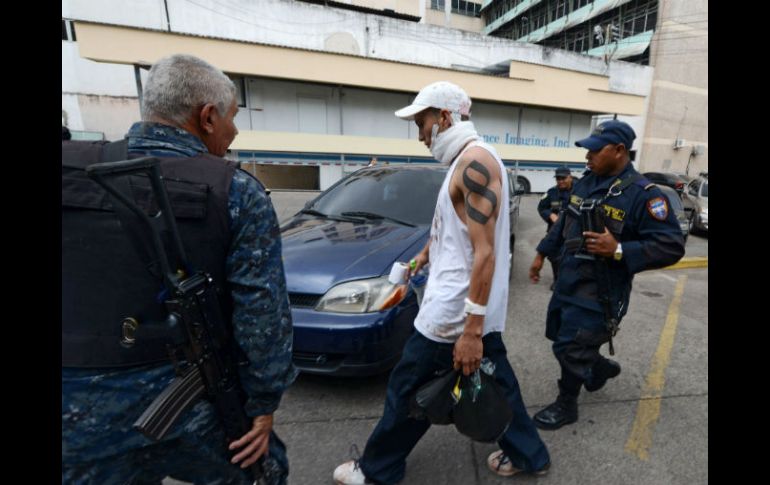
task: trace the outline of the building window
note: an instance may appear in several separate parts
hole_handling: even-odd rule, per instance
[[[452,0],[452,12],[462,15],[476,17],[480,16],[481,5],[477,3],[473,3],[468,1],[462,0]]]
[[[76,40],[74,25],[71,20],[62,19],[62,40],[67,41],[71,41],[75,42]]]
[[[574,11],[585,6],[589,4],[591,0],[571,0],[572,7],[572,11]]]
[[[236,89],[236,98],[238,107],[243,108],[247,107],[246,106],[245,81],[243,76],[237,76],[227,75],[232,81],[235,85]]]
[[[431,6],[430,8],[434,10],[439,10],[443,11],[444,9],[444,0],[431,0]]]

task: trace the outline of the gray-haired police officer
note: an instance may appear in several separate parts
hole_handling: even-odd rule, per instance
[[[573,179],[570,169],[566,165],[562,165],[555,170],[556,185],[548,189],[539,202],[537,209],[540,216],[547,224],[547,231],[549,231],[558,218],[561,212],[566,209],[569,203],[569,198],[573,184]],[[553,282],[550,289],[553,291],[558,274],[558,266],[559,260],[555,257],[548,257],[549,261],[551,265],[553,274]]]
[[[556,401],[534,415],[535,424],[542,429],[557,429],[578,420],[577,398],[583,385],[590,392],[600,389],[607,381],[621,373],[619,364],[600,355],[599,348],[609,341],[611,356],[613,352],[611,339],[628,307],[633,275],[641,271],[668,266],[678,261],[684,253],[684,241],[675,217],[664,194],[635,170],[630,162],[628,151],[636,137],[633,129],[624,122],[614,120],[601,123],[588,138],[577,141],[576,145],[587,149],[587,172],[574,186],[568,209],[537,247],[537,254],[530,269],[530,279],[536,284],[545,256],[561,256],[559,277],[548,308],[545,336],[554,342],[553,350],[561,368],[561,378],[558,382],[559,394]],[[585,226],[599,224],[592,232]]]

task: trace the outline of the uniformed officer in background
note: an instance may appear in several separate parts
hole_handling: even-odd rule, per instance
[[[634,130],[624,122],[613,120],[600,124],[588,138],[577,141],[576,145],[587,149],[587,172],[574,186],[569,206],[537,248],[537,253],[529,271],[532,282],[537,284],[544,257],[560,255],[559,277],[547,311],[546,337],[553,341],[553,351],[561,368],[561,377],[558,382],[559,393],[556,401],[534,415],[535,424],[542,429],[557,429],[578,420],[577,398],[583,385],[590,393],[599,389],[609,380],[620,373],[620,364],[600,355],[599,348],[609,341],[610,355],[613,351],[612,338],[619,322],[627,312],[633,277],[638,272],[667,266],[675,263],[684,255],[684,242],[680,228],[664,194],[635,170],[629,160],[629,150],[635,138]]]
[[[537,209],[540,216],[547,223],[547,231],[549,231],[558,218],[562,210],[566,209],[573,184],[573,179],[570,169],[566,165],[562,165],[555,170],[556,185],[548,189],[539,202]],[[554,257],[548,257],[553,273],[553,282],[550,289],[553,290],[558,273],[558,258]]]

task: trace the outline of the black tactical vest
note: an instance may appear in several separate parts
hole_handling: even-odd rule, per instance
[[[62,367],[120,367],[140,365],[168,360],[167,345],[170,339],[164,326],[159,325],[166,317],[163,301],[163,285],[153,251],[149,249],[144,257],[128,237],[106,191],[84,174],[85,166],[105,160],[105,142],[62,141]],[[192,271],[202,270],[210,274],[216,283],[225,321],[229,324],[232,314],[225,270],[225,263],[231,240],[228,213],[229,189],[237,163],[208,154],[189,158],[161,158],[161,170],[172,208]],[[135,202],[150,215],[158,211],[147,177],[131,176],[129,180],[130,192]],[[130,317],[139,322],[135,345],[130,348],[121,347],[122,321]]]

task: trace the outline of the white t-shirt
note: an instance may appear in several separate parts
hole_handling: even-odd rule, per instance
[[[494,241],[495,266],[483,329],[483,335],[496,331],[503,332],[507,313],[510,235],[508,210],[509,204],[509,187],[504,165],[493,147],[483,142],[471,142],[451,164],[439,193],[431,229],[429,255],[430,261],[429,276],[419,312],[414,323],[417,330],[427,338],[437,342],[454,343],[462,333],[466,318],[464,311],[464,299],[468,296],[473,260],[472,246],[467,227],[456,213],[449,194],[449,183],[461,157],[471,146],[477,146],[488,151],[498,162],[502,183]]]

